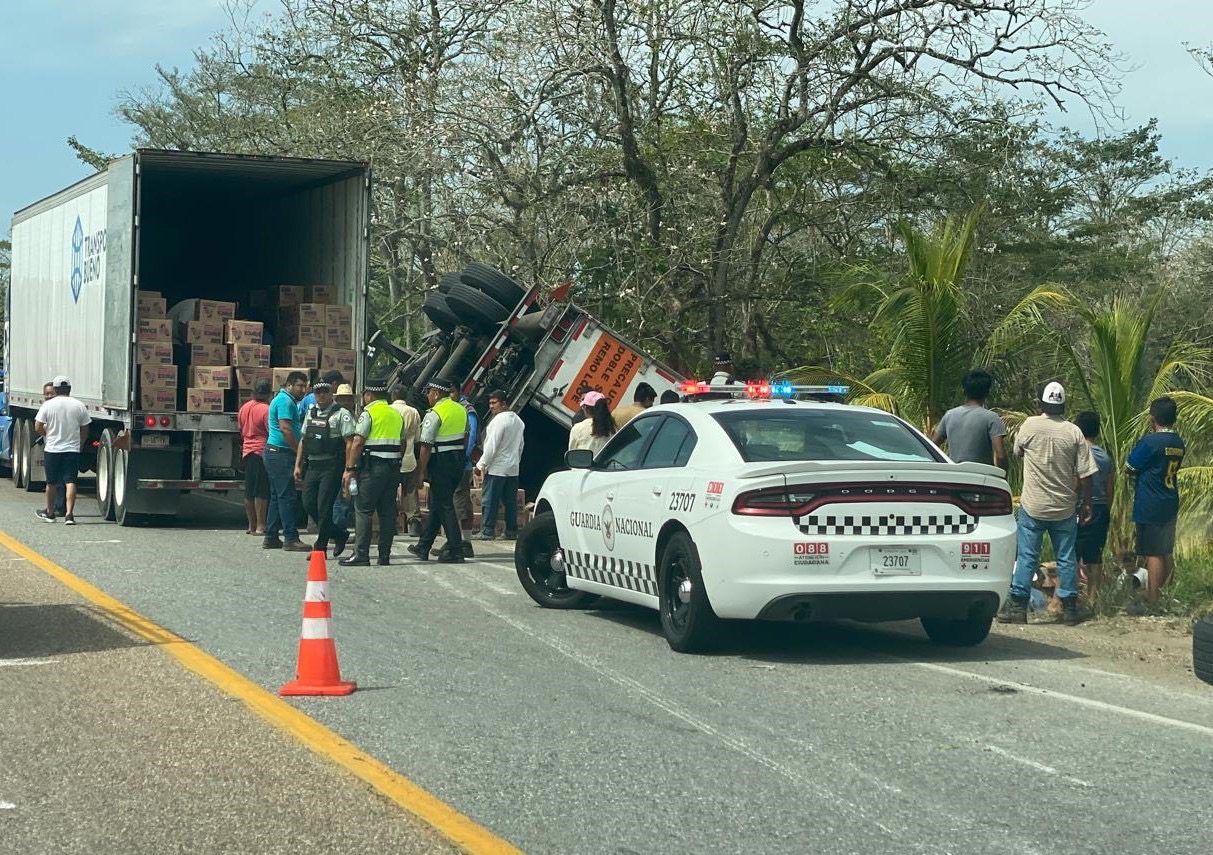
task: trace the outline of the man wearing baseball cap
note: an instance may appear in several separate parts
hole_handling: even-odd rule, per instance
[[[1092,515],[1092,478],[1099,470],[1081,430],[1063,417],[1066,395],[1061,383],[1049,382],[1041,394],[1041,415],[1028,418],[1019,429],[1014,442],[1014,453],[1024,460],[1023,485],[1017,519],[1017,559],[1009,593],[998,616],[1001,623],[1025,623],[1033,576],[1038,569],[1043,536],[1048,533],[1056,557],[1058,580],[1057,595],[1061,602],[1064,623],[1072,626],[1080,622],[1076,546],[1078,525],[1087,523]],[[1078,520],[1074,517],[1076,503],[1079,507]],[[1078,503],[1078,488],[1082,493]]]
[[[80,454],[88,435],[91,418],[84,404],[70,396],[71,386],[69,378],[60,374],[52,379],[55,395],[43,401],[34,419],[36,433],[44,437],[44,462],[46,478],[46,508],[36,510],[36,516],[46,522],[55,522],[56,494],[62,488],[66,495],[64,524],[75,525],[74,515]]]
[[[379,520],[378,549],[378,566],[389,566],[397,516],[397,491],[403,448],[403,423],[401,415],[388,404],[388,382],[384,379],[373,379],[366,382],[363,393],[364,408],[357,421],[353,435],[347,447],[342,487],[345,494],[353,494],[356,517],[354,555],[339,562],[343,566],[370,566],[369,554],[373,517],[377,515]],[[351,490],[351,483],[356,477],[358,486],[355,494]]]

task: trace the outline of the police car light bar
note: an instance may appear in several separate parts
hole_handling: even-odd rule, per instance
[[[680,384],[679,391],[683,396],[691,396],[715,393],[725,393],[757,400],[780,398],[793,399],[797,394],[810,395],[846,395],[850,391],[848,386],[839,384],[819,385],[794,385],[789,380],[761,381],[747,381],[743,384],[711,384],[704,381],[687,380]]]

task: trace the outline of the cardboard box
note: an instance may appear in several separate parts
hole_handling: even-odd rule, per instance
[[[220,413],[224,412],[225,391],[221,389],[203,389],[190,387],[186,392],[186,412],[215,413]]]
[[[229,348],[229,361],[231,365],[243,367],[261,367],[266,368],[270,367],[271,351],[270,346],[258,344],[231,344]]]
[[[205,321],[196,320],[186,322],[185,342],[189,344],[223,344],[224,325],[222,321]]]
[[[337,286],[330,284],[324,284],[322,285],[312,285],[307,287],[307,300],[314,303],[329,304],[339,303]]]
[[[278,306],[294,306],[303,302],[305,298],[305,288],[302,286],[282,285],[277,288],[275,292],[275,301]]]
[[[197,300],[195,306],[195,319],[205,321],[216,321],[220,322],[236,318],[237,304],[233,302],[229,302],[209,300]]]
[[[289,373],[295,371],[299,371],[305,374],[310,378],[312,374],[311,370],[305,367],[294,366],[292,367],[273,367],[271,370],[272,384],[272,388],[276,391],[286,385]]]
[[[247,392],[250,397],[257,380],[262,378],[273,381],[273,372],[271,368],[265,367],[237,366],[233,369],[236,388],[243,393]]]
[[[212,365],[221,365],[227,362],[228,355],[226,346],[220,343],[208,343],[204,344],[190,344],[190,364],[207,366]]]
[[[348,326],[327,326],[325,329],[325,347],[336,349],[347,349],[351,347],[352,343],[351,331]]]
[[[191,389],[229,389],[233,387],[232,378],[232,367],[226,366],[191,366],[189,374],[189,385]]]
[[[289,343],[301,346],[321,348],[325,346],[326,342],[326,327],[323,325],[306,325],[300,324],[295,331],[294,340]]]
[[[160,342],[172,342],[172,321],[167,319],[140,318],[137,322],[137,343]]]
[[[227,320],[226,325],[226,336],[225,341],[229,344],[251,344],[260,345],[263,340],[264,324],[258,321],[247,321]]]
[[[285,364],[305,366],[309,368],[319,368],[319,347],[292,345],[281,349],[281,362]]]
[[[140,389],[140,408],[145,411],[175,411],[177,407],[177,389],[171,388],[150,387]]]
[[[331,348],[325,347],[320,350],[319,359],[319,368],[321,372],[332,370],[340,371],[346,378],[346,382],[352,383],[352,379],[356,365],[356,351],[349,349]]]
[[[136,363],[140,365],[151,364],[171,365],[173,361],[173,347],[171,342],[144,342],[136,344]]]
[[[141,389],[159,388],[175,390],[178,376],[177,366],[170,364],[149,363],[139,365],[139,380]]]
[[[344,305],[330,305],[326,307],[326,324],[331,327],[343,327],[348,329],[352,327],[352,307]]]
[[[327,322],[327,312],[328,306],[320,303],[302,303],[297,307],[298,317],[298,321],[300,325],[325,325]]]
[[[167,317],[167,301],[163,298],[155,298],[143,299],[141,296],[137,304],[136,317],[140,319],[144,318],[153,319],[160,319]]]

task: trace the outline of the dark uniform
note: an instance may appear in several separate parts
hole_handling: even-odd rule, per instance
[[[432,447],[427,470],[429,485],[429,512],[420,539],[412,550],[427,556],[440,529],[445,531],[447,541],[444,549],[448,557],[462,559],[464,553],[460,522],[455,508],[454,497],[465,470],[465,446],[468,422],[467,412],[460,402],[446,398],[438,400],[423,419],[419,441]]]
[[[358,492],[354,502],[356,516],[354,561],[368,561],[373,517],[376,513],[379,518],[378,555],[380,564],[387,564],[391,555],[397,512],[397,491],[402,458],[401,445],[403,421],[400,415],[386,400],[378,399],[370,403],[359,417],[355,432],[366,438],[361,466],[357,474]]]
[[[333,504],[340,491],[347,439],[353,435],[355,428],[353,418],[346,409],[333,403],[323,411],[313,404],[305,414],[302,431],[304,474],[302,494],[304,508],[317,526],[317,538],[314,549],[325,551],[334,535],[340,544],[347,538],[344,525],[339,526],[334,523]]]

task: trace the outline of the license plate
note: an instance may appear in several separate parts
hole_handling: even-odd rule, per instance
[[[873,574],[877,576],[904,576],[921,575],[920,555],[918,548],[910,547],[874,547],[869,549]]]
[[[151,448],[165,448],[169,447],[169,438],[168,434],[146,433],[141,436],[141,446]]]

